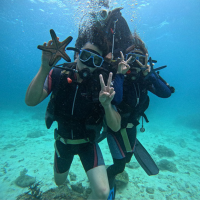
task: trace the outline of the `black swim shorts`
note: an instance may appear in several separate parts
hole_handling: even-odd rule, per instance
[[[57,140],[55,142],[55,151],[54,164],[54,168],[57,173],[64,173],[69,170],[74,157],[74,155],[79,155],[81,161],[84,168],[86,172],[91,169],[101,165],[105,165],[102,153],[97,143],[92,144],[90,142],[82,144],[63,144],[61,141]]]

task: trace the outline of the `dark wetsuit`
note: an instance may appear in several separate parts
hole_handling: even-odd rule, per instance
[[[138,121],[141,116],[147,108],[149,103],[148,91],[150,91],[159,97],[166,98],[171,96],[171,92],[167,85],[163,82],[155,75],[151,74],[145,82],[143,78],[141,78],[136,82],[124,80],[123,89],[123,100],[120,104],[116,106],[118,110],[122,117],[121,130],[116,133],[112,132],[108,127],[108,134],[107,138],[109,147],[113,158],[114,164],[107,169],[109,181],[111,183],[116,175],[123,172],[126,163],[130,162],[132,156],[134,151],[136,140],[136,126],[138,125]],[[126,130],[130,146],[128,151],[124,141],[122,134],[123,135],[122,129]]]
[[[99,101],[95,102],[92,99],[92,94],[90,90],[92,84],[85,81],[81,83],[77,83],[75,73],[71,73],[70,76],[66,75],[64,70],[53,68],[50,72],[46,80],[44,85],[44,89],[50,94],[52,91],[51,99],[49,105],[50,105],[53,99],[54,103],[51,107],[54,106],[54,117],[53,121],[58,121],[58,128],[56,131],[59,135],[60,138],[55,140],[55,152],[54,167],[57,173],[63,173],[69,170],[70,167],[73,160],[74,155],[79,155],[81,161],[84,168],[86,172],[91,169],[100,165],[104,165],[103,157],[101,151],[97,142],[90,142],[91,130],[87,130],[86,126],[88,119],[91,120],[96,117],[99,117],[100,121],[95,127],[97,127],[97,132],[101,130],[103,122],[104,110]],[[76,140],[89,140],[84,143],[78,144],[73,144],[65,143],[66,139],[71,141]],[[69,77],[72,81],[71,83],[67,82]],[[51,126],[47,125],[48,129]],[[100,89],[100,83],[98,88]],[[99,89],[97,94],[99,94]],[[96,110],[98,112],[93,112]],[[123,84],[123,81],[120,82]],[[89,117],[92,116],[92,119]]]
[[[44,88],[50,95],[51,91],[53,95],[60,96],[56,98],[56,111],[57,119],[54,120],[58,122],[58,133],[62,138],[74,140],[87,138],[87,132],[85,129],[85,120],[88,116],[88,113],[91,113],[94,106],[92,101],[88,93],[87,89],[87,85],[83,83],[77,83],[75,75],[72,79],[72,83],[65,83],[68,85],[62,91],[58,89],[60,82],[62,73],[61,69],[54,68],[50,71],[49,75],[46,80],[44,86]],[[62,142],[64,140],[55,140],[55,153],[54,166],[57,173],[63,173],[69,170],[70,167],[73,160],[74,155],[79,155],[81,161],[86,172],[91,169],[100,165],[104,165],[103,157],[100,149],[97,143],[93,143],[89,142],[81,144],[66,144]],[[101,111],[104,112],[103,108],[97,103]],[[61,110],[63,106],[63,113]],[[72,122],[69,124],[68,122]]]

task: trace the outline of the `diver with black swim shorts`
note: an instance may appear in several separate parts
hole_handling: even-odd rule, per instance
[[[63,184],[67,178],[74,155],[78,155],[86,172],[91,185],[92,191],[88,199],[107,199],[109,192],[109,187],[106,169],[101,151],[96,141],[104,123],[113,131],[116,132],[120,129],[121,119],[119,114],[111,103],[117,89],[111,86],[112,74],[101,67],[104,61],[103,57],[107,54],[107,41],[101,31],[96,27],[91,27],[90,34],[85,32],[78,38],[76,42],[81,48],[76,50],[78,54],[76,62],[63,64],[62,67],[55,65],[61,57],[56,55],[62,55],[64,50],[62,43],[55,41],[56,35],[51,29],[52,40],[47,43],[43,43],[42,63],[38,72],[28,87],[25,100],[26,104],[30,106],[35,106],[41,102],[51,94],[50,100],[47,107],[45,119],[47,128],[50,128],[52,123],[56,121],[58,125],[54,132],[55,144],[54,175],[55,183],[59,185]],[[119,77],[118,85],[123,83]],[[54,62],[50,65],[50,61]],[[54,45],[57,42],[58,46]],[[126,60],[123,65],[126,65]]]
[[[104,51],[106,54],[106,42],[100,31],[94,28],[92,33],[89,38],[86,34],[85,36],[83,45],[74,69],[70,70],[66,68],[61,69],[57,68],[50,69],[55,65],[59,58],[54,62],[52,66],[48,65],[53,53],[46,51],[42,51],[42,64],[39,71],[28,87],[25,101],[27,105],[34,106],[38,104],[46,98],[51,92],[51,98],[47,108],[46,122],[48,129],[53,121],[58,121],[58,127],[55,131],[55,151],[54,174],[55,183],[59,185],[63,184],[66,180],[71,163],[74,155],[78,154],[80,157],[86,171],[89,180],[91,184],[92,192],[89,197],[89,199],[107,199],[109,188],[106,171],[102,155],[98,144],[89,137],[95,133],[96,129],[99,130],[102,126],[104,118],[109,127],[114,131],[117,131],[120,127],[120,116],[111,105],[111,102],[115,94],[114,90],[111,86],[112,73],[109,74],[107,85],[104,82],[102,74],[98,74],[97,70],[102,66]],[[85,78],[84,73],[78,73],[82,71],[89,71],[91,76]],[[44,46],[55,48],[50,40],[47,45],[44,42]],[[98,37],[92,37],[96,32],[98,32]],[[95,90],[91,89],[92,84],[96,86]],[[92,79],[93,75],[95,75],[97,79]],[[87,157],[89,156],[90,162],[87,162]],[[92,121],[92,119],[97,119],[96,121]],[[88,122],[89,128],[87,127]]]

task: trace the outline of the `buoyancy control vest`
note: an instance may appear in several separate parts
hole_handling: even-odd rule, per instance
[[[92,142],[96,140],[99,136],[102,126],[103,122],[104,110],[99,101],[98,97],[100,90],[100,86],[99,79],[95,78],[94,76],[98,76],[98,73],[94,73],[93,78],[79,83],[76,81],[76,76],[75,72],[61,69],[54,68],[52,74],[52,92],[49,103],[47,107],[45,120],[47,128],[49,129],[54,121],[58,121],[58,133],[61,137],[69,139],[77,139],[88,138]],[[69,66],[73,68],[73,65]]]
[[[117,108],[121,116],[121,128],[126,128],[129,123],[134,124],[132,125],[137,126],[139,123],[139,119],[141,116],[145,118],[146,122],[148,122],[148,120],[144,112],[145,112],[149,105],[150,100],[148,95],[147,92],[147,85],[141,80],[136,84],[134,86],[134,83],[126,80],[124,81],[123,92],[123,98],[122,102],[118,105],[117,104]],[[132,88],[134,87],[135,89]]]

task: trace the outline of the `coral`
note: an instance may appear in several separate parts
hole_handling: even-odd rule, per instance
[[[71,187],[73,191],[80,193],[80,194],[84,192],[85,188],[83,187],[81,182],[75,184],[71,184]]]
[[[41,194],[40,200],[41,199],[48,200],[52,199],[67,200],[86,200],[89,195],[87,192],[85,192],[82,194],[76,192],[70,189],[67,185],[62,185],[64,186],[58,186],[60,187],[53,188]],[[31,195],[27,192],[17,197],[17,200],[36,200],[36,198],[35,197]]]
[[[168,148],[163,145],[159,145],[155,150],[155,152],[160,158],[165,157],[174,157],[175,155],[174,151],[173,150]]]
[[[127,172],[124,170],[123,172],[117,175],[115,179],[116,181],[116,185],[119,190],[119,188],[122,189],[127,185],[129,181],[129,177]]]
[[[15,184],[18,186],[23,188],[26,187],[30,186],[35,183],[36,179],[35,178],[25,174],[29,171],[26,169],[24,169],[24,170],[20,172],[20,176],[15,180]]]
[[[174,172],[172,173],[178,172],[178,170],[176,166],[173,162],[172,162],[168,160],[164,159],[160,161],[159,160],[158,167],[160,170]]]
[[[27,192],[31,194],[30,195],[34,197],[36,199],[41,199],[42,193],[40,190],[40,187],[38,187],[40,184],[40,182],[36,182],[38,183],[34,183],[33,185],[29,186],[29,192]]]
[[[127,167],[131,169],[137,169],[141,166],[137,163],[139,162],[129,162],[131,163],[127,163],[126,166]]]

